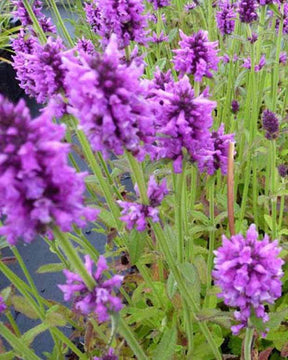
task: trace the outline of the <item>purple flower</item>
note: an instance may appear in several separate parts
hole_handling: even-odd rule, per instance
[[[235,115],[239,110],[239,104],[237,100],[232,100],[231,105],[231,110]]]
[[[253,32],[252,35],[247,38],[250,43],[253,44],[258,40],[258,34],[257,34]]]
[[[52,225],[58,225],[62,231],[71,231],[73,222],[82,227],[89,221],[95,220],[98,210],[86,208],[83,204],[83,194],[85,190],[84,179],[85,173],[78,174],[67,163],[67,154],[70,146],[61,142],[64,136],[65,130],[62,126],[52,123],[52,115],[45,111],[36,120],[31,120],[28,110],[22,100],[15,106],[0,96],[0,213],[5,216],[4,224],[0,229],[0,235],[6,236],[9,243],[14,245],[20,237],[28,243],[34,239],[37,233],[46,233]]]
[[[266,132],[265,137],[270,140],[276,139],[278,137],[279,127],[279,121],[276,116],[273,112],[269,110],[265,110],[263,113],[262,118],[263,124],[263,128]]]
[[[166,178],[158,185],[155,179],[152,175],[149,180],[147,192],[147,196],[149,201],[149,205],[134,203],[118,200],[117,202],[122,209],[122,216],[120,219],[125,222],[128,230],[132,230],[136,225],[137,231],[143,231],[146,229],[148,218],[151,218],[153,222],[159,222],[159,211],[155,208],[160,205],[163,199],[169,192],[166,185]],[[139,196],[137,184],[134,189]]]
[[[118,360],[118,356],[115,355],[114,350],[113,348],[109,348],[108,353],[102,357],[101,358],[97,357],[94,357],[93,360]]]
[[[219,6],[221,11],[217,11],[216,16],[218,28],[219,28],[220,32],[223,36],[227,34],[231,34],[234,30],[235,24],[236,13],[234,9],[234,5],[230,4],[229,0],[225,0],[220,2]]]
[[[92,57],[82,52],[75,58],[73,50],[62,57],[64,66],[67,71],[65,79],[65,87],[70,106],[70,110],[80,121],[80,125],[89,138],[93,149],[97,151],[102,151],[106,157],[111,150],[117,155],[121,155],[126,149],[141,160],[146,155],[140,143],[149,142],[153,132],[153,119],[150,111],[149,104],[145,98],[146,92],[139,79],[143,72],[143,66],[137,61],[132,61],[129,65],[120,61],[122,53],[118,52],[116,37],[113,36],[103,55],[99,53]]]
[[[155,125],[157,133],[157,146],[155,150],[155,158],[168,158],[173,160],[174,172],[182,172],[183,148],[187,149],[192,161],[197,161],[199,157],[199,152],[208,146],[209,139],[211,139],[211,135],[209,130],[212,125],[212,111],[216,106],[216,102],[210,101],[207,97],[208,95],[206,91],[198,97],[194,97],[194,91],[191,86],[188,77],[184,76],[181,80],[175,83],[172,81],[167,83],[163,83],[164,89],[155,89],[150,91],[150,101],[154,103],[155,118],[157,121]]]
[[[119,48],[123,48],[129,45],[132,40],[143,45],[146,41],[147,32],[145,29],[147,26],[147,20],[145,15],[143,14],[145,7],[141,0],[93,0],[91,4],[85,4],[85,8],[87,20],[92,27],[92,28],[98,35],[102,36],[102,41],[104,45],[107,45],[112,34],[116,34],[119,44]]]
[[[262,55],[259,61],[259,63],[254,66],[254,70],[255,72],[259,72],[266,64],[266,60],[265,55]],[[250,69],[251,69],[251,59],[252,58],[249,57],[245,58],[242,66],[245,68]]]
[[[257,0],[260,5],[263,6],[270,4],[276,3],[278,1],[270,0]]]
[[[158,10],[156,9],[164,7],[169,6],[171,5],[171,1],[169,0],[146,0],[151,3],[152,3],[155,10]]]
[[[193,1],[188,3],[186,5],[185,3],[184,10],[187,12],[189,12],[197,7],[198,3],[198,0],[197,2]]]
[[[211,148],[200,150],[200,155],[198,161],[198,167],[201,172],[206,171],[210,175],[214,174],[216,170],[221,169],[222,174],[225,175],[227,174],[228,163],[229,145],[230,142],[234,142],[234,134],[224,134],[224,124],[222,124],[217,131],[213,131],[211,135]],[[209,143],[208,139],[206,143]]]
[[[92,42],[91,40],[85,39],[83,36],[83,38],[78,40],[77,44],[77,48],[78,50],[86,53],[93,56],[97,54],[96,53],[95,47]]]
[[[247,326],[248,320],[252,313],[252,309],[254,309],[256,316],[266,322],[269,320],[269,315],[265,312],[264,303],[273,304],[275,300],[281,296],[281,278],[283,274],[281,267],[285,261],[277,257],[282,249],[278,245],[277,239],[271,243],[267,234],[262,241],[258,239],[258,235],[256,227],[253,223],[249,228],[245,237],[240,234],[235,235],[228,239],[223,235],[223,245],[216,251],[214,251],[215,257],[214,261],[215,265],[213,276],[215,280],[215,284],[221,288],[221,292],[218,296],[224,299],[224,304],[240,309],[234,312],[236,320],[240,321],[240,325],[232,326],[232,332],[236,334],[240,331],[240,329]]]
[[[240,21],[244,23],[250,23],[257,20],[258,19],[257,10],[257,4],[255,0],[240,0],[239,7],[238,12],[239,10],[239,13]]]
[[[87,315],[91,313],[96,313],[98,317],[99,322],[104,322],[109,320],[109,314],[120,311],[123,306],[120,298],[112,294],[113,290],[120,288],[123,280],[123,276],[117,275],[105,280],[103,272],[109,269],[106,260],[104,256],[100,256],[97,263],[97,269],[93,274],[93,262],[89,255],[85,255],[85,266],[88,273],[96,282],[95,287],[91,290],[88,289],[81,276],[66,269],[63,272],[66,278],[66,285],[57,285],[64,294],[64,300],[67,301],[74,299],[75,309],[80,311],[82,314]]]
[[[42,12],[42,5],[43,7],[42,1],[38,0],[34,0],[32,8],[34,13],[37,18],[38,21],[44,32],[56,33],[56,27],[52,24],[51,19],[46,17]],[[12,0],[13,5],[15,6],[15,10],[12,12],[15,17],[20,20],[21,24],[25,27],[32,25],[32,21],[23,3],[23,0]]]
[[[279,62],[280,64],[284,64],[284,66],[287,62],[287,53],[285,52],[281,52],[279,58]]]
[[[61,66],[61,53],[64,48],[62,41],[60,38],[55,39],[50,37],[45,45],[41,45],[38,40],[32,37],[27,40],[24,38],[23,34],[20,34],[19,38],[12,43],[16,54],[13,58],[14,61],[13,66],[17,74],[17,78],[20,82],[20,86],[24,89],[27,94],[35,97],[39,103],[43,103],[47,101],[49,97],[57,93],[63,88],[64,72]]]
[[[287,176],[288,174],[288,166],[284,164],[280,164],[278,167],[278,172],[281,178],[282,176],[283,178]]]
[[[169,37],[164,34],[162,30],[161,32],[158,36],[154,31],[152,37],[148,37],[147,40],[148,41],[155,43],[159,43],[166,42],[169,40]]]
[[[202,81],[203,76],[210,78],[213,76],[211,70],[217,71],[219,59],[217,55],[218,50],[215,50],[219,42],[209,42],[208,37],[208,32],[200,30],[195,34],[191,36],[186,36],[180,29],[180,36],[182,40],[179,43],[180,49],[172,50],[175,54],[173,61],[176,70],[180,72],[181,76],[185,74],[194,74],[194,80],[198,82]]]
[[[0,314],[5,311],[7,307],[2,296],[0,296]]]

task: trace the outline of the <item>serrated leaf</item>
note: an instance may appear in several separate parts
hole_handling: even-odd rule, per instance
[[[37,336],[47,330],[49,327],[47,324],[43,323],[42,323],[38,325],[24,333],[22,337],[23,340],[27,346],[30,346],[36,337]]]
[[[191,215],[195,220],[199,220],[200,221],[204,224],[208,224],[209,223],[209,219],[206,215],[201,212],[193,210],[192,212],[191,210]]]
[[[271,329],[278,328],[281,323],[288,315],[288,309],[285,309],[285,310],[272,313],[269,314],[269,318],[270,318],[268,322],[264,324],[269,328]]]
[[[175,352],[176,345],[177,341],[177,329],[175,325],[173,328],[169,329],[166,330],[163,335],[160,342],[157,346],[157,347],[153,353],[153,360],[167,360],[172,359]]]
[[[36,272],[41,274],[42,273],[48,273],[59,272],[65,269],[65,265],[61,263],[49,263],[51,264],[46,264],[39,267]]]
[[[174,276],[172,272],[169,275],[167,282],[166,288],[167,290],[167,294],[170,299],[172,299],[176,292],[177,288],[177,283]]]
[[[108,227],[110,228],[114,228],[115,224],[114,219],[111,213],[107,210],[103,208],[98,207],[99,210],[101,210],[97,218],[102,222]]]
[[[31,306],[30,304],[25,297],[15,295],[11,297],[11,302],[15,309],[17,311],[23,314],[29,318],[32,319],[37,319],[38,317],[37,313],[34,310]]]
[[[138,231],[134,229],[133,229],[129,235],[129,239],[127,245],[131,264],[134,265],[137,263],[141,256],[143,252],[143,250],[145,246],[145,239],[143,234]]]
[[[203,285],[207,284],[207,264],[203,256],[199,255],[195,258],[195,260],[194,262],[197,269],[200,280]]]

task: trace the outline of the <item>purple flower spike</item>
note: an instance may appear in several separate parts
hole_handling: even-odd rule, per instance
[[[146,0],[151,3],[152,3],[155,10],[158,10],[156,9],[164,7],[169,6],[171,5],[171,1],[169,0]]]
[[[91,290],[88,289],[82,278],[78,275],[68,270],[64,270],[63,272],[66,278],[66,285],[57,285],[64,294],[64,300],[67,301],[74,299],[75,309],[80,311],[82,314],[87,315],[91,313],[96,313],[98,317],[99,322],[104,322],[108,320],[111,313],[120,311],[123,306],[120,298],[112,294],[113,290],[120,288],[123,280],[123,276],[115,275],[108,280],[104,278],[103,272],[108,270],[106,259],[102,256],[100,256],[97,264],[97,270],[93,275],[93,262],[89,255],[85,255],[85,266],[90,276],[93,277],[96,282],[95,287]]]
[[[122,216],[120,219],[125,222],[128,230],[132,230],[135,226],[138,231],[142,231],[146,230],[148,218],[151,218],[153,222],[159,222],[159,211],[155,208],[160,205],[163,199],[169,192],[166,185],[166,179],[164,179],[159,185],[155,180],[154,176],[151,176],[149,180],[147,192],[148,199],[149,201],[149,205],[134,203],[118,200],[118,203],[122,209]],[[135,189],[138,195],[138,188],[136,184]]]
[[[122,155],[125,149],[129,151],[140,160],[144,159],[145,154],[142,144],[153,140],[153,119],[148,102],[145,98],[146,92],[139,79],[143,72],[142,60],[136,59],[129,64],[121,62],[122,52],[118,52],[116,36],[112,37],[103,55],[99,53],[91,57],[87,53],[79,52],[79,56],[75,58],[73,50],[63,56],[64,67],[67,71],[64,83],[70,106],[70,112],[80,120],[80,124],[89,139],[94,150],[102,152],[107,157],[112,150],[117,155]]]
[[[0,296],[0,314],[5,311],[7,307],[2,296]]]
[[[53,114],[49,114],[47,109],[38,119],[31,120],[28,109],[22,100],[15,106],[0,96],[0,213],[5,216],[4,224],[0,229],[0,235],[6,236],[9,243],[14,245],[20,237],[29,244],[38,233],[46,234],[50,227],[54,225],[59,226],[62,231],[71,231],[73,222],[82,227],[89,221],[95,220],[98,210],[86,208],[83,204],[83,194],[85,190],[84,178],[85,174],[77,174],[74,169],[67,164],[67,155],[69,151],[69,145],[62,143],[65,132],[64,127],[53,123],[52,118]]]
[[[239,109],[239,104],[237,100],[232,100],[231,105],[231,109],[234,114],[238,113]]]
[[[201,82],[204,75],[209,78],[213,77],[211,70],[217,71],[219,59],[217,56],[217,52],[216,47],[218,46],[218,42],[209,42],[208,37],[208,32],[206,31],[200,30],[195,34],[191,36],[186,36],[180,29],[180,34],[181,40],[179,43],[180,49],[172,50],[175,54],[173,61],[176,70],[180,72],[181,76],[185,74],[193,74],[196,82]]]
[[[219,6],[221,11],[217,11],[216,17],[217,21],[217,24],[221,34],[224,35],[228,35],[234,32],[236,14],[235,9],[233,4],[230,4],[229,0],[225,0],[220,2]]]
[[[17,74],[17,78],[20,82],[20,86],[24,89],[27,94],[36,97],[38,103],[45,103],[49,97],[57,93],[63,88],[64,72],[61,67],[62,63],[61,56],[64,46],[60,38],[55,39],[50,37],[45,45],[41,45],[34,37],[27,40],[20,34],[20,37],[14,41],[13,46],[16,54],[13,58],[13,65]]]
[[[115,355],[114,350],[113,348],[109,348],[108,353],[102,357],[101,358],[97,357],[94,357],[93,360],[118,360],[118,356]]]
[[[240,325],[232,326],[231,330],[236,335],[243,327],[247,327],[249,317],[252,315],[252,308],[256,316],[266,322],[269,320],[269,315],[265,312],[264,303],[273,304],[281,295],[281,278],[283,275],[282,266],[284,261],[278,257],[281,249],[278,245],[277,240],[270,242],[269,238],[266,234],[263,240],[258,240],[258,235],[256,227],[253,223],[249,228],[245,237],[240,234],[234,235],[229,239],[222,235],[223,245],[214,252],[216,257],[214,258],[215,268],[213,275],[216,285],[220,287],[222,291],[218,296],[223,299],[226,305],[239,308],[234,313],[235,319],[240,321]]]
[[[279,121],[276,116],[273,112],[269,110],[265,110],[263,113],[262,119],[263,123],[263,128],[266,132],[265,136],[268,140],[272,140],[277,138],[278,137],[279,129]]]
[[[239,13],[240,21],[244,23],[250,23],[257,20],[258,19],[257,10],[258,5],[257,4],[255,0],[240,0],[239,7]]]
[[[129,45],[132,40],[140,44],[145,44],[147,32],[145,29],[147,26],[147,16],[143,14],[145,8],[144,3],[140,0],[93,0],[91,4],[85,4],[85,8],[87,19],[95,32],[102,37],[102,41],[104,45],[107,45],[112,34],[116,34],[119,42],[119,48],[123,48]]]

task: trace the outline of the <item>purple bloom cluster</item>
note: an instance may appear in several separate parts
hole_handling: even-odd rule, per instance
[[[0,313],[4,312],[5,311],[7,307],[2,296],[0,296]]]
[[[4,224],[0,229],[0,235],[6,236],[9,243],[14,245],[20,237],[28,243],[34,239],[37,233],[46,233],[52,225],[58,225],[62,231],[71,231],[73,222],[80,226],[84,226],[86,221],[95,220],[98,211],[84,207],[83,202],[83,195],[85,187],[83,178],[85,174],[77,174],[74,169],[67,165],[67,154],[69,150],[69,145],[61,143],[65,131],[64,127],[52,123],[50,114],[44,111],[41,116],[34,120],[30,118],[29,112],[22,100],[15,106],[0,96],[0,212],[4,217]]]
[[[284,164],[280,164],[278,167],[278,172],[280,176],[284,178],[284,177],[288,176],[288,166]]]
[[[82,314],[87,315],[91,313],[97,314],[99,322],[104,322],[109,320],[109,314],[115,312],[119,312],[123,306],[120,298],[112,294],[113,290],[120,288],[123,280],[123,276],[115,275],[109,279],[104,279],[103,272],[109,269],[106,260],[104,256],[100,256],[97,263],[97,269],[93,274],[93,262],[89,255],[85,255],[85,266],[88,273],[96,282],[95,287],[91,290],[88,289],[81,276],[66,269],[63,272],[66,278],[66,284],[58,286],[64,294],[64,300],[67,301],[74,299],[75,309],[80,311]]]
[[[240,0],[238,9],[239,13],[240,21],[244,23],[250,23],[257,20],[258,19],[257,10],[257,4],[255,0]]]
[[[187,75],[177,82],[173,82],[170,73],[161,75],[157,74],[150,90],[150,101],[154,103],[154,110],[156,122],[155,126],[157,134],[156,139],[157,144],[151,152],[151,156],[157,158],[168,158],[173,160],[174,171],[178,173],[182,172],[183,148],[187,149],[189,155],[193,162],[197,162],[200,170],[206,170],[210,174],[214,173],[216,169],[221,168],[224,174],[226,173],[226,156],[228,152],[228,142],[233,140],[233,135],[224,135],[222,126],[217,132],[211,134],[210,130],[213,121],[212,116],[212,112],[216,106],[216,102],[209,100],[207,91],[203,92],[200,96],[195,97]]]
[[[211,175],[215,173],[216,170],[221,169],[222,174],[225,175],[227,174],[228,165],[229,143],[234,141],[234,134],[224,134],[224,124],[221,124],[220,128],[216,131],[213,131],[211,135],[210,147],[205,148],[200,152],[201,156],[199,156],[198,163],[199,170],[202,172],[207,171],[207,173]]]
[[[209,78],[213,76],[210,70],[217,70],[218,66],[219,59],[217,56],[218,49],[217,51],[216,48],[219,42],[209,42],[208,37],[208,32],[200,30],[195,34],[191,36],[186,36],[180,29],[180,34],[181,40],[179,43],[181,49],[172,50],[175,54],[173,61],[176,70],[180,72],[181,75],[188,74],[193,74],[195,81],[201,82],[204,75]]]
[[[118,356],[115,355],[114,350],[113,348],[109,348],[108,353],[102,357],[101,358],[97,357],[94,357],[93,360],[118,360]]]
[[[93,30],[102,37],[103,44],[106,45],[109,41],[112,34],[116,34],[119,42],[119,47],[123,48],[129,45],[132,40],[143,45],[146,41],[147,32],[145,29],[147,26],[147,17],[143,14],[145,7],[142,0],[93,0],[91,4],[85,4],[86,17]]]
[[[151,3],[152,3],[155,10],[157,10],[158,8],[167,7],[165,6],[170,6],[171,4],[171,0],[146,0]]]
[[[121,213],[123,217],[119,218],[126,223],[128,230],[132,230],[135,225],[138,231],[145,231],[147,224],[147,219],[151,218],[153,222],[159,222],[159,212],[156,207],[160,205],[163,199],[168,193],[165,179],[158,185],[155,179],[152,175],[149,180],[147,192],[148,199],[149,201],[149,205],[128,202],[119,200],[117,201],[120,206],[123,209]],[[138,193],[138,189],[136,185],[135,188],[137,195]]]
[[[255,72],[259,72],[266,64],[266,60],[265,55],[262,55],[259,61],[259,63],[254,66],[254,70]],[[251,69],[251,58],[249,57],[247,57],[244,61],[243,65],[242,65],[244,68]]]
[[[270,140],[276,139],[278,137],[279,129],[279,121],[276,116],[273,112],[269,110],[265,110],[263,113],[262,118],[263,124],[263,128],[266,132],[265,137]]]
[[[38,0],[34,0],[32,8],[34,13],[37,18],[38,21],[44,32],[56,33],[56,28],[52,23],[51,19],[46,17],[42,12],[42,5],[43,7],[42,1]],[[23,3],[23,0],[12,0],[13,5],[15,6],[15,10],[13,11],[13,15],[20,20],[21,24],[25,27],[32,25],[32,21]]]
[[[284,262],[278,256],[281,250],[278,246],[277,240],[270,242],[267,234],[262,241],[258,239],[258,234],[256,230],[256,226],[254,224],[249,227],[245,238],[242,234],[235,235],[228,239],[223,235],[223,244],[215,253],[216,257],[214,261],[215,265],[213,276],[215,280],[215,284],[220,287],[222,291],[218,296],[224,299],[224,303],[229,306],[236,307],[240,310],[234,312],[235,318],[241,323],[231,328],[233,333],[237,334],[242,328],[247,326],[248,320],[254,309],[256,317],[261,318],[266,323],[269,319],[269,315],[265,312],[264,303],[273,304],[275,300],[281,296],[281,279],[283,273],[281,268]]]
[[[80,121],[81,126],[91,141],[92,148],[96,151],[102,151],[106,157],[110,151],[114,151],[115,155],[122,155],[125,149],[142,160],[145,154],[141,146],[141,142],[147,143],[153,134],[153,119],[151,115],[148,101],[145,99],[146,93],[139,80],[143,72],[143,66],[136,60],[129,64],[121,62],[122,53],[118,52],[116,37],[112,37],[103,55],[98,53],[94,57],[79,51],[79,57],[74,56],[74,50],[63,57],[64,66],[67,71],[65,79],[65,87],[70,106],[70,110]]]
[[[225,1],[221,1],[219,5],[220,9],[216,14],[217,24],[221,34],[223,35],[230,34],[234,31],[236,14],[234,5],[230,4],[229,0],[223,0]]]
[[[20,82],[20,86],[24,89],[27,94],[35,97],[39,103],[44,103],[52,96],[58,92],[63,88],[64,71],[61,67],[61,53],[64,49],[64,46],[60,38],[55,39],[49,36],[47,43],[43,45],[39,43],[38,39],[33,37],[26,39],[23,33],[13,43],[13,47],[16,53],[13,57],[13,66],[17,73],[17,78]]]

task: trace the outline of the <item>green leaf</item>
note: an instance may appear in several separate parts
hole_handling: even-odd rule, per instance
[[[265,221],[269,227],[271,231],[272,229],[272,217],[270,215],[264,214],[264,217]]]
[[[155,68],[157,68],[157,67],[162,71],[164,68],[166,64],[166,58],[163,58],[159,59],[155,65]]]
[[[24,333],[22,337],[23,340],[27,346],[30,346],[36,337],[37,336],[47,330],[49,327],[47,324],[43,323],[42,323],[38,325]]]
[[[61,307],[62,306],[56,305],[52,307],[47,311],[45,320],[45,324],[50,327],[58,326],[62,327],[66,325],[67,321],[65,315],[66,315],[65,312],[62,312]]]
[[[204,285],[208,284],[207,283],[207,264],[203,256],[199,255],[195,258],[195,265],[197,269],[201,283]]]
[[[143,253],[143,250],[145,246],[145,235],[134,229],[133,229],[129,235],[129,240],[127,245],[130,258],[130,264],[135,265],[138,261]]]
[[[199,305],[200,305],[200,293],[201,289],[199,275],[197,269],[193,264],[189,263],[184,263],[178,265],[181,272],[183,276],[187,283],[187,286],[191,292],[194,298],[195,302]]]
[[[178,32],[178,28],[174,28],[173,30],[172,28],[168,35],[169,39],[169,42],[172,42],[176,36]]]
[[[170,299],[172,299],[176,292],[177,288],[177,283],[174,276],[172,272],[169,275],[167,282],[166,288],[167,290],[167,294]]]
[[[16,295],[15,295],[11,297],[12,306],[13,305],[15,309],[15,310],[23,314],[29,318],[33,319],[37,319],[38,317],[37,313],[34,310],[31,306],[29,301],[24,297]]]
[[[191,214],[192,218],[201,222],[204,224],[208,224],[209,223],[209,219],[206,215],[201,212],[193,210],[192,212],[191,210]]]
[[[36,272],[41,274],[42,273],[48,273],[59,272],[65,269],[65,268],[64,264],[60,263],[49,263],[51,264],[46,264],[39,267]]]
[[[15,359],[15,353],[12,351],[8,351],[10,352],[5,352],[4,354],[0,354],[0,360],[11,360]]]
[[[172,326],[174,327],[166,330],[163,335],[160,342],[157,346],[157,347],[153,353],[153,360],[167,360],[172,359],[175,352],[176,345],[177,341],[177,330],[176,326]]]
[[[109,211],[103,208],[99,207],[97,208],[100,210],[101,210],[98,216],[98,219],[103,222],[106,226],[110,228],[114,228],[115,224],[113,216]]]

